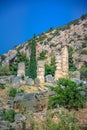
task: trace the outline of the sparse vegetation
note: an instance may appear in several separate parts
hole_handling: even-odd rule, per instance
[[[11,88],[9,92],[9,96],[12,97],[16,97],[14,96],[18,93],[24,93],[24,90],[18,90],[15,88]]]
[[[14,117],[16,113],[14,110],[10,110],[8,111],[4,111],[3,115],[3,119],[6,120],[11,121],[9,122],[14,122]]]
[[[45,60],[47,58],[46,54],[47,52],[48,51],[44,50],[40,53],[40,57],[39,55],[38,60]]]

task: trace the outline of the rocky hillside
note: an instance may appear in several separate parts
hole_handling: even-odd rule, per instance
[[[43,57],[47,63],[50,63],[50,59],[52,55],[56,55],[56,54],[60,53],[61,49],[61,45],[65,42],[70,46],[73,48],[73,56],[72,54],[73,60],[77,68],[80,68],[83,64],[87,63],[87,14],[85,15],[84,15],[80,18],[73,21],[63,26],[59,27],[55,29],[54,29],[51,27],[48,31],[43,33],[36,37],[37,48],[37,58],[40,59]],[[11,50],[8,51],[8,53],[2,55],[0,58],[1,63],[4,64],[6,63],[7,64],[10,62],[14,61],[14,60],[17,56],[18,52],[24,52],[29,59],[30,55],[29,44],[30,43],[32,39],[30,39],[30,40],[20,45],[15,47]]]

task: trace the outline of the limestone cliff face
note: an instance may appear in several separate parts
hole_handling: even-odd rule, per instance
[[[57,28],[55,29],[51,29],[47,32],[43,33],[40,35],[36,37],[37,47],[37,58],[39,57],[41,52],[44,51],[46,51],[46,55],[47,59],[45,59],[46,64],[47,63],[50,63],[50,57],[53,55],[59,55],[61,50],[61,45],[64,45],[62,44],[67,43],[68,46],[72,46],[74,48],[73,59],[74,63],[75,63],[77,68],[79,68],[85,63],[83,62],[87,62],[87,53],[82,53],[82,51],[84,48],[87,52],[87,44],[84,43],[87,42],[87,15],[84,16],[86,17],[82,17],[62,27]],[[28,44],[29,44],[31,40],[30,40],[26,42],[25,43],[18,46],[9,51],[7,51],[9,52],[3,55],[5,56],[4,60],[1,59],[3,64],[8,63],[9,65],[9,61],[12,61],[15,57],[16,59],[17,51],[26,53],[26,54],[29,59],[30,55],[30,52]],[[63,59],[65,60],[64,57]],[[63,55],[65,55],[64,53]]]

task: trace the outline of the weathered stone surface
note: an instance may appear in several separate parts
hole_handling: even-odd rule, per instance
[[[54,77],[53,76],[49,74],[50,75],[46,75],[45,77],[45,81],[48,82],[53,82],[54,81]]]
[[[39,78],[35,78],[34,83],[35,85],[39,87],[40,86],[40,82]]]
[[[66,77],[64,78],[68,77],[68,48],[66,42],[63,44],[65,44],[62,48],[61,54],[62,62],[62,73],[63,77]]]
[[[71,80],[78,84],[82,83],[82,81],[76,78],[70,78],[70,80]]]
[[[25,76],[25,64],[26,63],[22,62],[18,64],[18,70],[17,75],[20,76]]]
[[[0,130],[9,130],[10,125],[9,121],[7,121],[1,120],[0,123]]]
[[[44,61],[38,61],[37,66],[37,77],[40,81],[40,83],[44,83],[44,72],[45,74],[44,69]]]
[[[1,84],[5,85],[8,81],[9,83],[9,79],[7,78],[1,78],[0,80],[0,84]]]
[[[14,98],[14,102],[17,102],[23,100],[24,96],[24,93],[20,93],[16,94],[16,96]]]
[[[14,118],[16,123],[19,123],[26,120],[25,116],[21,114],[16,114]]]
[[[58,80],[61,76],[62,78],[62,60],[60,55],[56,55],[56,67],[55,76],[55,80]]]
[[[73,77],[79,79],[80,81],[80,72],[78,71],[74,71],[73,73]]]
[[[31,100],[35,99],[35,93],[28,93],[30,94],[25,94],[24,97],[24,99],[29,100]]]
[[[45,83],[44,86],[47,87],[55,87],[56,85],[57,84],[49,83]]]
[[[26,85],[33,86],[34,84],[34,80],[32,78],[28,78],[27,80],[26,78]]]
[[[22,82],[21,78],[17,76],[12,76],[10,79],[10,86],[12,87],[16,87],[17,88],[18,86],[19,88]]]

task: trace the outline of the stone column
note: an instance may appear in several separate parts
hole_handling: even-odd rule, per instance
[[[20,76],[25,76],[25,63],[24,62],[20,62],[19,64],[18,62],[18,68],[17,75]]]
[[[56,66],[55,77],[54,75],[55,80],[57,80],[62,77],[62,68],[61,57],[62,56],[58,55],[56,57]]]
[[[45,72],[44,67],[44,61],[38,61],[37,66],[37,78],[39,78],[40,82],[40,83],[44,83],[44,76]]]
[[[65,46],[62,46],[61,56],[62,60],[62,73],[63,77],[68,77],[68,49],[67,45],[63,45]]]

